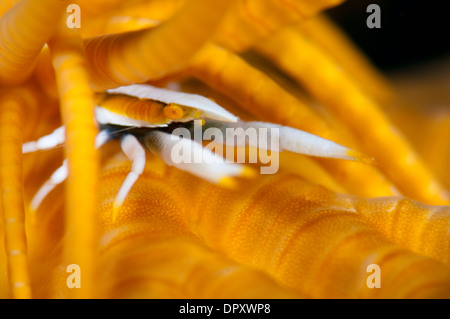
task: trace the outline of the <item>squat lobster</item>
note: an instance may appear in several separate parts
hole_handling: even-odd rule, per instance
[[[285,150],[306,155],[354,160],[362,159],[363,155],[333,142],[300,130],[264,122],[243,122],[216,103],[200,95],[184,93],[141,84],[136,84],[107,90],[96,107],[95,118],[100,130],[96,140],[96,149],[113,139],[121,139],[121,149],[132,163],[131,170],[119,190],[113,204],[113,220],[117,217],[118,212],[135,182],[144,171],[146,160],[146,150],[155,153],[161,157],[166,164],[171,165],[214,183],[223,184],[230,178],[235,177],[250,176],[249,169],[243,165],[229,162],[191,139],[178,137],[170,127],[174,124],[189,128],[194,120],[204,120],[205,127],[217,129],[225,135],[228,128],[256,129],[263,128],[277,129],[279,143],[276,147],[267,141],[267,137],[259,135],[255,138],[246,139],[244,130],[238,131],[237,141],[232,138],[225,139],[224,143],[238,147],[245,146],[262,147],[257,141],[265,140],[264,147],[272,151],[281,151]],[[67,160],[66,159],[38,191],[31,202],[31,210],[36,211],[49,192],[66,179],[68,174]],[[63,126],[36,141],[23,144],[23,153],[49,149],[61,145],[65,142],[65,130]],[[192,161],[181,163],[174,161],[171,157],[171,150],[178,143],[182,143],[184,147],[192,149],[208,159],[198,163]]]

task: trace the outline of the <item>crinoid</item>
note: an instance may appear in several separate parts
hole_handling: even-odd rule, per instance
[[[399,100],[388,83],[334,24],[319,12],[342,2],[334,0],[144,0],[122,1],[0,0],[0,175],[2,220],[0,230],[5,248],[0,250],[0,296],[19,298],[388,298],[450,298],[450,213],[448,192],[430,173],[439,169],[422,160],[410,142],[390,120],[389,104]],[[382,278],[370,276],[370,269],[381,269]],[[77,23],[79,9],[83,14],[80,30]],[[275,170],[267,164],[277,158]],[[442,149],[444,144],[434,143],[434,149]]]

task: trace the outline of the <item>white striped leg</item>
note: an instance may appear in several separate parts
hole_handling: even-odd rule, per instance
[[[252,175],[253,171],[244,165],[235,164],[226,162],[224,158],[215,154],[198,143],[188,138],[182,138],[178,136],[159,131],[150,131],[144,138],[144,144],[149,150],[159,155],[166,164],[173,166],[209,181],[224,186],[233,186],[233,181],[230,177],[243,176],[248,176]]]
[[[61,126],[53,131],[53,132],[40,138],[36,141],[25,142],[22,146],[22,153],[27,153],[34,152],[40,150],[47,150],[55,147],[60,146],[65,143],[65,127]]]
[[[42,202],[45,198],[55,187],[64,182],[68,175],[68,164],[66,158],[63,163],[40,188],[33,198],[30,204],[31,211],[36,211],[39,207]],[[109,141],[109,137],[107,131],[103,130],[96,136],[95,145],[96,148],[99,148]]]
[[[128,134],[123,136],[120,144],[123,152],[128,158],[132,163],[131,170],[122,184],[116,197],[113,204],[113,217],[112,215],[113,222],[116,218],[119,210],[126,198],[129,192],[134,184],[138,178],[143,172],[145,167],[146,161],[146,155],[144,147],[140,144],[136,137],[130,134]]]
[[[30,207],[32,211],[36,211],[42,202],[45,198],[56,186],[60,184],[66,179],[68,175],[67,160],[64,160],[62,166],[59,167],[51,176],[41,187],[35,195],[30,203]]]

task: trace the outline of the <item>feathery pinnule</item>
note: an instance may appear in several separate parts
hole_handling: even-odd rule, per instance
[[[348,139],[344,139],[328,125],[321,116],[305,104],[282,88],[273,80],[261,71],[251,66],[234,53],[213,44],[207,44],[202,49],[193,59],[189,67],[190,74],[236,101],[241,107],[250,112],[259,119],[300,129],[331,140],[354,149],[358,149]],[[374,166],[357,163],[352,163],[344,161],[326,160],[319,161],[332,175],[336,176],[340,183],[349,190],[363,196],[387,196],[396,194],[393,185]]]
[[[89,79],[84,52],[83,43],[76,29],[68,29],[63,25],[49,42],[59,95],[62,117],[66,130],[65,154],[68,159],[69,173],[66,189],[66,229],[67,233],[65,250],[67,264],[78,264],[83,271],[83,286],[79,289],[72,289],[75,297],[89,298],[94,296],[95,282],[96,224],[95,213],[98,208],[97,196],[99,167],[97,150],[95,148],[95,138],[98,131],[94,122],[94,97],[93,92],[89,85]]]
[[[282,31],[268,41],[258,45],[258,50],[274,62],[287,73],[293,77],[337,116],[351,128],[360,139],[363,148],[369,155],[374,156],[376,161],[384,172],[402,193],[415,199],[432,204],[443,204],[449,202],[448,194],[434,178],[429,170],[403,136],[394,127],[375,101],[365,94],[355,81],[350,77],[316,45],[297,29],[291,28]],[[290,63],[295,58],[295,64]],[[280,46],[284,50],[279,50]]]
[[[43,0],[39,1],[29,0],[23,0],[15,5],[0,18],[0,84],[7,85],[19,84],[23,82],[30,76],[38,56],[42,48],[51,35],[59,21],[65,8],[69,3],[65,0]]]
[[[180,70],[211,36],[219,23],[223,14],[230,2],[229,0],[212,1],[208,0],[195,0],[190,2],[175,17],[157,28],[141,30],[127,33],[108,35],[92,38],[85,41],[86,55],[92,76],[92,86],[99,91],[124,85],[143,82],[160,78],[172,72]],[[180,39],[179,34],[184,34]]]
[[[25,101],[18,96],[2,89],[0,101],[0,164],[1,208],[3,217],[5,237],[6,257],[8,268],[8,274],[10,294],[11,298],[31,298],[30,278],[28,270],[24,209],[22,152],[21,148],[22,140],[22,127],[24,124]]]

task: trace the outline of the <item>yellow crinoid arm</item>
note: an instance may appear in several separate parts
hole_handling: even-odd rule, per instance
[[[202,81],[233,99],[243,108],[251,113],[259,119],[300,129],[355,149],[355,144],[346,138],[342,138],[339,133],[331,129],[319,115],[308,106],[286,91],[268,76],[261,71],[251,66],[234,53],[209,43],[195,56],[189,68],[190,73]],[[324,160],[319,160],[327,169],[347,189],[355,194],[372,197],[379,196],[387,196],[396,194],[394,188],[379,171],[378,169],[370,165],[365,165],[361,163],[338,160]]]
[[[1,197],[0,201],[2,205],[3,218],[8,269],[9,288],[11,297],[16,298],[31,298],[31,291],[27,260],[27,254],[26,237],[24,221],[24,211],[22,159],[22,127],[24,123],[24,101],[15,95],[2,91],[0,102],[0,175]]]
[[[92,9],[92,1],[83,1],[78,2],[83,13],[86,13],[87,17],[83,19],[83,26],[80,31],[83,37],[89,37],[98,36],[103,34],[123,32],[138,30],[158,25],[171,18],[179,11],[186,2],[186,0],[153,0],[151,1],[145,0],[121,2],[121,4],[109,9]],[[102,14],[98,15],[101,10]]]
[[[79,265],[82,273],[82,284],[81,289],[71,289],[75,297],[89,298],[94,296],[95,278],[96,230],[97,221],[95,215],[98,208],[97,194],[98,180],[98,155],[94,146],[97,130],[94,120],[94,96],[89,84],[89,75],[86,67],[83,44],[76,29],[67,29],[64,24],[49,43],[59,94],[63,123],[66,129],[66,135],[65,152],[68,159],[69,175],[66,188],[66,228],[65,263]]]
[[[28,0],[22,0],[3,15],[0,19],[0,83],[8,85],[21,83],[29,77],[35,62],[44,44],[50,37],[62,14],[68,3],[67,1],[55,0],[44,0],[40,1]]]
[[[305,33],[311,41],[319,45],[332,58],[342,67],[346,70],[351,77],[372,97],[380,102],[388,102],[392,100],[394,96],[394,91],[390,86],[387,79],[378,71],[375,68],[368,59],[347,36],[343,31],[328,18],[324,15],[317,15],[300,23],[297,27]]]
[[[0,2],[0,17],[3,15],[17,3],[21,0],[3,0],[1,1]]]
[[[100,195],[101,203],[99,213],[102,227],[100,253],[97,261],[103,270],[100,274],[100,293],[103,298],[280,298],[305,298],[304,294],[294,292],[281,286],[266,274],[239,264],[216,251],[209,249],[201,240],[193,235],[184,220],[183,212],[190,209],[164,179],[149,171],[144,173],[137,182],[132,193],[122,207],[122,212],[114,223],[111,218],[113,205],[111,200],[115,195],[129,169],[129,164],[124,161],[120,167],[104,170],[101,178],[102,186]],[[155,159],[150,158],[152,170],[156,166]]]
[[[450,298],[450,268],[440,262],[412,252],[403,245],[393,243],[366,220],[352,200],[303,181],[296,176],[284,174],[268,175],[240,183],[238,189],[231,191],[212,186],[201,180],[193,180],[186,174],[173,170],[166,177],[168,185],[176,185],[178,194],[191,205],[185,212],[187,221],[194,233],[211,247],[243,265],[258,269],[269,275],[282,285],[315,298]],[[376,263],[381,269],[381,289],[370,289],[366,284],[368,276],[367,267]],[[430,245],[438,244],[443,238],[430,236]],[[441,254],[449,253],[444,240],[439,249]],[[407,242],[408,229],[403,227],[400,231],[404,233]],[[378,222],[389,224],[389,217]],[[406,221],[409,215],[403,214],[400,218]],[[385,214],[389,214],[389,210],[379,209]]]
[[[110,35],[88,39],[85,43],[87,56],[93,77],[93,87],[97,90],[102,91],[106,89],[134,83],[141,83],[151,79],[158,79],[171,72],[179,70],[201,47],[210,37],[219,23],[222,15],[230,2],[229,0],[219,0],[215,1],[205,0],[193,0],[172,19],[155,29],[148,29],[126,33]],[[178,36],[183,33],[183,37]]]
[[[358,84],[329,57],[326,53],[299,30],[294,28],[290,28],[282,31],[268,41],[258,45],[258,50],[273,61],[282,69],[298,81],[315,97],[351,128],[355,135],[359,137],[364,150],[375,159],[385,173],[401,192],[408,196],[426,203],[435,204],[448,203],[449,199],[448,195],[431,174],[429,170],[418,157],[415,152],[406,140],[392,124],[376,102],[360,88]]]
[[[189,71],[192,75],[238,102],[242,108],[259,118],[272,121],[282,125],[292,125],[293,121],[307,131],[329,139],[333,134],[329,127],[317,113],[292,95],[287,92],[273,80],[263,72],[251,66],[236,54],[219,46],[209,43],[203,47],[193,59],[189,67]]]
[[[415,252],[438,260],[450,266],[450,252],[448,244],[450,241],[450,206],[437,206],[427,205],[402,197],[386,197],[370,199],[355,197],[348,199],[362,216],[367,220],[390,240]]]
[[[219,44],[235,51],[243,51],[262,39],[269,36],[283,27],[294,23],[312,15],[324,9],[341,3],[344,0],[307,0],[292,0],[288,1],[284,0],[267,0],[263,1],[257,0],[237,0],[234,4],[224,20],[215,39]]]

